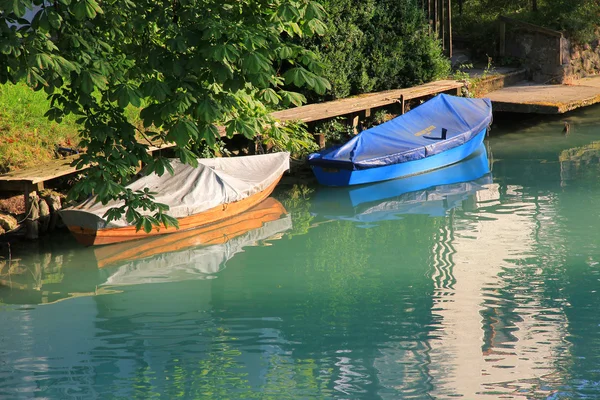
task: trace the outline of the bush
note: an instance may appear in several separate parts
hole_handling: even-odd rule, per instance
[[[359,2],[351,0],[319,0],[328,13],[327,23],[328,31],[324,36],[304,40],[303,45],[316,52],[325,66],[324,75],[332,83],[332,90],[324,97],[330,99],[341,98],[356,94],[409,86],[426,82],[448,75],[449,69],[449,62],[443,55],[440,43],[430,35],[424,15],[416,0],[366,0]],[[324,100],[323,96],[319,97],[306,93],[312,101]]]

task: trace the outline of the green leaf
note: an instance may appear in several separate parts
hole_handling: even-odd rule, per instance
[[[292,84],[292,83],[298,87],[303,87],[301,86],[307,85],[310,87],[314,86],[315,82],[315,75],[305,69],[301,67],[295,67],[287,71],[283,76],[287,84]]]
[[[143,220],[143,228],[146,233],[150,233],[152,231],[153,225],[151,221],[148,217],[145,217]]]
[[[308,20],[318,19],[323,20],[326,16],[326,12],[322,6],[322,5],[315,1],[311,1],[307,4],[305,12],[305,18]]]
[[[297,35],[301,38],[303,36],[303,32],[298,23],[294,22],[290,22],[286,24],[286,26],[285,31],[291,36]]]
[[[198,161],[196,155],[189,150],[185,148],[181,147],[181,148],[176,149],[176,153],[180,159],[183,163],[188,164],[195,168],[198,166]]]
[[[123,207],[114,207],[109,209],[108,209],[104,215],[103,214],[103,218],[106,218],[108,222],[110,222],[114,220],[119,220],[122,216],[124,212]]]
[[[294,21],[299,18],[300,18],[300,14],[297,8],[293,6],[294,5],[288,3],[284,3],[278,8],[277,13],[279,17],[285,21]]]
[[[48,13],[48,20],[51,26],[55,29],[59,29],[61,25],[63,20],[61,15],[56,12],[52,10],[51,9]]]
[[[56,63],[58,68],[60,68],[63,72],[64,73],[73,71],[77,71],[79,70],[78,66],[67,60],[64,57],[60,56],[54,56],[54,59]]]
[[[153,171],[155,172],[160,176],[164,175],[165,169],[171,176],[174,172],[173,168],[170,163],[168,158],[164,157],[158,157],[155,159],[153,159]]]
[[[95,18],[97,14],[102,14],[103,12],[96,1],[94,0],[85,0],[86,13],[87,17],[91,19]]]
[[[288,46],[284,46],[279,48],[278,53],[279,58],[283,60],[285,59],[289,59],[295,56],[296,52],[292,47]]]
[[[108,82],[106,77],[99,73],[95,72],[90,72],[90,76],[95,86],[97,87],[101,90],[106,90]]]
[[[136,209],[130,206],[127,210],[126,213],[126,218],[127,222],[132,223],[135,221],[138,221],[141,215],[140,214],[140,213],[135,210]]]
[[[218,129],[215,125],[211,124],[202,129],[201,134],[202,132],[202,137],[206,142],[208,146],[212,148],[216,145],[216,139],[220,138],[220,133]]]
[[[152,97],[157,100],[161,102],[165,100],[171,93],[169,86],[164,82],[157,80],[158,79],[153,79],[141,85],[141,90],[145,96]]]
[[[76,18],[76,19],[81,20],[87,18],[91,19],[95,18],[99,14],[104,13],[95,0],[79,0],[78,2],[71,6],[71,10]]]
[[[20,0],[13,0],[13,5],[12,9],[15,15],[20,18],[24,17],[26,13],[27,9],[26,5],[27,5],[24,1]]]
[[[48,68],[54,68],[55,64],[53,58],[49,55],[45,53],[39,53],[35,55],[36,64],[40,70],[42,70]]]
[[[189,120],[181,119],[174,124],[169,131],[167,135],[167,139],[176,143],[178,146],[183,147],[191,140],[198,140],[199,132],[197,125],[190,121]]]
[[[198,104],[196,108],[196,117],[202,121],[207,122],[212,122],[223,116],[220,108],[211,98],[207,96],[202,99]]]
[[[321,77],[316,77],[315,75],[314,82],[315,82],[312,88],[314,91],[321,95],[325,94],[327,90],[331,90],[331,86],[330,82],[326,79]]]
[[[165,228],[172,227],[179,229],[179,224],[177,219],[165,214],[161,214],[160,218],[162,223],[165,227]]]
[[[136,107],[140,107],[142,94],[136,89],[127,84],[123,84],[117,86],[115,90],[111,93],[109,99],[112,101],[116,101],[120,108],[124,108],[131,104]]]
[[[280,98],[277,94],[272,88],[267,88],[269,89],[264,89],[261,93],[261,97],[265,102],[273,105],[277,105],[279,103],[280,99]]]
[[[230,120],[227,124],[226,130],[228,137],[233,137],[234,134],[237,133],[241,134],[250,139],[254,138],[257,133],[256,127],[252,125],[246,120],[241,118]]]
[[[236,61],[239,57],[239,52],[233,45],[227,44],[219,44],[212,49],[212,59],[216,61],[225,61],[223,60],[232,61]]]
[[[311,31],[319,35],[324,35],[327,31],[327,25],[325,24],[321,21],[317,19],[312,19],[307,24]]]
[[[74,14],[75,18],[79,20],[83,20],[86,16],[86,0],[79,0],[78,2],[74,4],[71,8],[72,13]]]
[[[272,68],[270,62],[265,56],[258,52],[253,52],[247,56],[244,60],[243,65],[248,72],[252,74],[258,73],[261,71],[268,71]]]
[[[299,93],[280,90],[279,93],[285,105],[293,104],[297,106],[301,106],[302,104],[306,102],[306,98],[301,94]]]

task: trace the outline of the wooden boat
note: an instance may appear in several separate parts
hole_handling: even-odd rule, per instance
[[[123,218],[119,220],[107,221],[104,216],[108,209],[121,206],[121,202],[113,201],[104,205],[92,198],[77,206],[59,212],[65,224],[79,242],[85,245],[102,245],[146,238],[150,236],[161,235],[206,226],[235,216],[255,206],[267,198],[272,192],[283,174],[289,167],[289,153],[275,153],[262,155],[226,158],[199,159],[197,169],[176,160],[171,161],[174,171],[173,175],[166,173],[161,176],[153,174],[143,177],[127,187],[134,191],[148,188],[155,193],[155,201],[169,205],[169,214],[179,221],[179,229],[172,227],[155,228],[149,233],[138,231]]]
[[[474,152],[482,143],[492,119],[491,103],[489,99],[480,99],[464,98],[441,94],[407,113],[387,122],[362,132],[344,145],[328,149],[309,155],[309,162],[319,182],[327,186],[345,186],[377,182],[419,174],[447,166],[464,159]]]

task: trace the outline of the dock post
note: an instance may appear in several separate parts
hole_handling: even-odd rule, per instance
[[[359,114],[358,113],[353,117],[352,122],[353,131],[354,135],[357,135],[358,133],[358,128],[360,120],[359,118]]]
[[[315,134],[314,136],[317,142],[320,149],[324,149],[326,145],[325,135],[323,134]]]
[[[401,109],[400,110],[400,115],[403,115],[405,112],[405,101],[403,93],[400,97],[399,101]]]
[[[39,235],[39,224],[38,220],[40,215],[39,210],[39,205],[38,201],[39,199],[36,192],[30,192],[29,195],[28,207],[30,207],[26,209],[26,218],[25,222],[26,226],[26,239],[38,239]]]

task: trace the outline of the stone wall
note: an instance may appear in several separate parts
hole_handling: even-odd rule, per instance
[[[572,79],[581,78],[600,74],[600,32],[597,32],[596,36],[597,38],[590,43],[570,46],[569,51],[570,60],[568,64],[565,68],[565,80]]]
[[[568,50],[570,47],[566,38],[535,31],[520,27],[512,27],[506,31],[505,57],[518,58],[529,73],[529,79],[537,83],[562,83],[565,75],[565,68],[568,64],[570,59],[570,55]]]
[[[596,33],[596,37],[592,42],[583,44],[574,44],[567,38],[563,36],[558,37],[556,32],[540,28],[548,32],[541,32],[529,27],[519,26],[511,26],[507,23],[505,41],[505,56],[519,59],[528,71],[529,79],[537,83],[568,83],[576,79],[600,74],[600,28]]]

